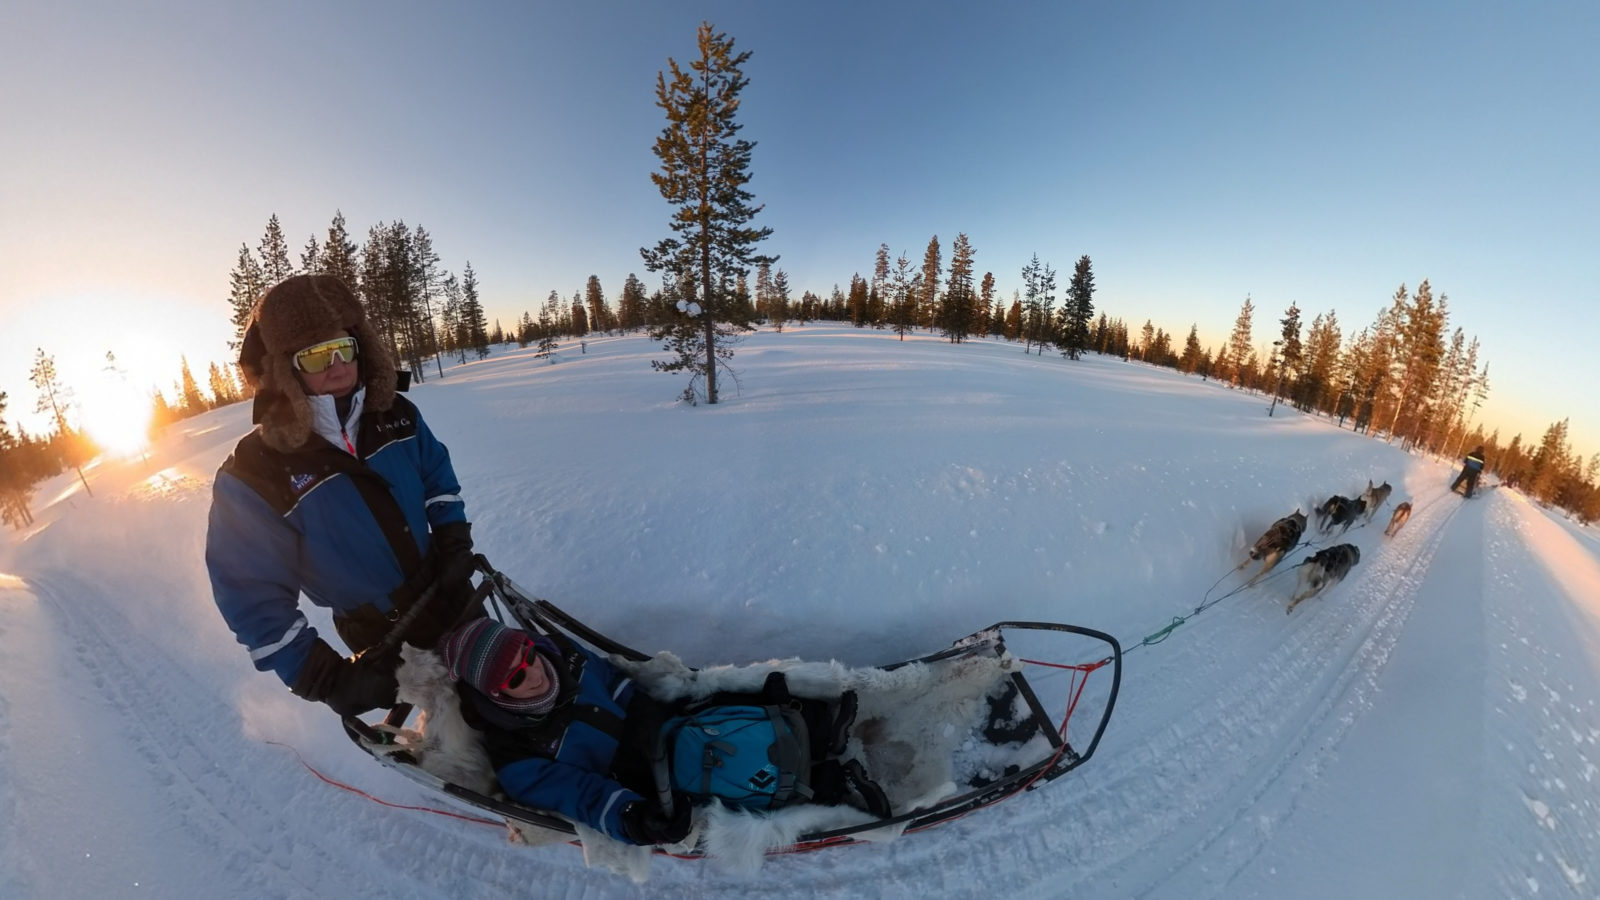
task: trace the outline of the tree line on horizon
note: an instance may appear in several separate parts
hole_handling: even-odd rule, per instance
[[[835,321],[907,334],[917,330],[940,334],[953,344],[984,337],[1020,342],[1025,354],[1054,347],[1068,360],[1094,352],[1166,367],[1271,395],[1305,412],[1352,420],[1355,430],[1451,458],[1475,443],[1484,445],[1492,471],[1541,500],[1592,520],[1600,518],[1600,452],[1586,463],[1569,445],[1567,420],[1550,426],[1536,449],[1519,434],[1502,448],[1498,428],[1486,435],[1475,415],[1489,394],[1488,363],[1479,364],[1479,341],[1449,327],[1447,299],[1424,280],[1412,295],[1403,284],[1371,325],[1345,340],[1335,310],[1315,316],[1302,338],[1301,310],[1291,302],[1265,362],[1253,341],[1255,302],[1247,297],[1222,348],[1201,347],[1195,322],[1180,352],[1169,333],[1147,320],[1136,340],[1122,319],[1095,314],[1093,261],[1084,253],[1059,299],[1055,270],[1034,253],[1007,305],[991,271],[976,279],[976,250],[964,231],[951,242],[948,272],[937,234],[928,241],[919,267],[903,251],[892,262],[888,243],[879,244],[869,278],[855,272],[846,291],[836,283],[826,298],[807,289],[796,299],[778,257],[755,250],[773,231],[752,224],[761,207],[747,188],[755,143],[739,138],[739,99],[749,52],[735,53],[733,40],[703,22],[698,31],[699,57],[686,70],[671,58],[656,82],[656,103],[668,119],[653,148],[662,166],[650,178],[672,209],[669,237],[639,252],[646,268],[662,279],[652,292],[630,271],[614,311],[596,274],[567,300],[556,290],[507,329],[486,324],[476,274],[468,261],[459,278],[443,269],[427,229],[399,222],[374,224],[359,247],[349,238],[342,212],[336,212],[323,240],[313,232],[294,266],[277,214],[271,215],[256,250],[242,243],[230,276],[229,307],[237,347],[254,303],[267,288],[296,273],[326,273],[342,278],[355,291],[394,355],[421,381],[429,359],[442,377],[442,357],[484,359],[495,344],[539,345],[536,357],[554,362],[560,339],[645,330],[674,357],[650,362],[656,370],[690,374],[681,399],[716,404],[718,370],[729,373],[739,336],[761,324],[781,332],[788,322]],[[248,396],[235,366],[212,366],[209,400],[197,387],[185,361],[175,404],[154,393],[162,423]],[[0,479],[27,480],[7,448],[17,444],[0,420]],[[58,419],[54,474],[72,458],[70,427]]]

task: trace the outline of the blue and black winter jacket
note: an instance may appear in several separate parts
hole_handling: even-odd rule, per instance
[[[560,814],[623,841],[631,840],[622,829],[622,811],[629,803],[644,800],[640,793],[623,782],[642,779],[644,753],[635,729],[628,727],[629,711],[636,697],[648,703],[629,677],[600,655],[572,642],[555,643],[543,635],[533,637],[537,648],[553,660],[563,679],[556,707],[545,716],[520,716],[507,712],[469,686],[460,689],[466,721],[485,732],[488,753],[505,793],[519,803]],[[634,776],[618,773],[632,764],[640,764]]]
[[[287,454],[268,447],[257,430],[244,438],[216,475],[208,528],[206,555],[215,601],[226,622],[260,671],[270,669],[292,687],[317,636],[297,606],[300,593],[339,616],[352,614],[368,604],[385,615],[394,609],[389,596],[418,568],[429,549],[430,527],[466,520],[458,482],[445,447],[433,435],[412,402],[398,395],[388,411],[363,410],[353,438],[354,456],[314,434],[304,448]]]

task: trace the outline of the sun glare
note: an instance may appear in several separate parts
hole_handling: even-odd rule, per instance
[[[148,432],[153,412],[152,403],[129,384],[118,379],[106,378],[92,385],[84,385],[78,389],[82,426],[92,440],[109,455],[124,457],[141,453],[148,445]]]

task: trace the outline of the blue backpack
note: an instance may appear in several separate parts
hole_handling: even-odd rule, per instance
[[[716,706],[668,720],[661,729],[657,759],[665,762],[672,789],[698,800],[718,799],[737,807],[766,810],[812,799],[809,776],[811,770],[810,747],[806,724],[798,711],[786,706],[765,706]]]

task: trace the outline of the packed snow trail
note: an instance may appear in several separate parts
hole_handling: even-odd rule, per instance
[[[1341,538],[1362,548],[1362,562],[1345,581],[1284,616],[1300,552],[1274,578],[1219,603],[1128,658],[1119,706],[1093,760],[1048,787],[897,842],[773,858],[753,877],[660,858],[645,886],[585,865],[578,849],[511,847],[501,829],[387,807],[321,782],[299,763],[389,802],[450,807],[352,749],[336,719],[253,670],[212,606],[202,556],[211,475],[249,423],[245,405],[175,424],[146,461],[96,465],[92,501],[66,475],[41,486],[32,529],[0,535],[0,897],[350,897],[754,898],[1008,895],[1039,898],[1365,896],[1594,898],[1599,880],[1589,849],[1600,844],[1600,537],[1500,489],[1467,502],[1445,492],[1454,469],[1286,409],[1268,420],[1263,397],[1121,360],[1032,358],[1006,342],[948,343],[813,326],[754,337],[740,350],[743,389],[713,411],[673,405],[641,337],[594,340],[585,355],[551,366],[516,351],[459,368],[414,394],[456,456],[480,548],[508,574],[614,638],[648,651],[671,649],[702,663],[796,655],[874,664],[930,651],[1001,618],[1065,621],[1110,631],[1129,646],[1194,608],[1271,520],[1376,479],[1396,484],[1389,505]],[[1417,511],[1396,538],[1382,537],[1389,511],[1409,499]]]

